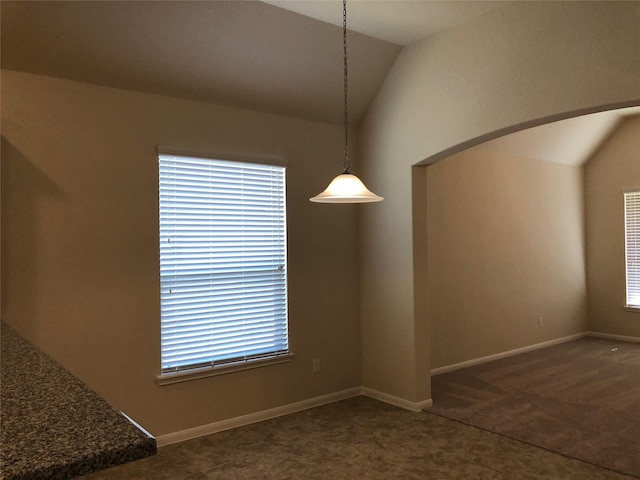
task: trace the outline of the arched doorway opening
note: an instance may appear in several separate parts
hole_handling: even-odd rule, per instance
[[[431,369],[437,372],[550,342],[589,330],[587,303],[586,203],[584,177],[588,161],[629,120],[640,114],[640,106],[577,116],[499,136],[438,159],[427,167],[414,167],[414,241],[416,281],[416,315],[427,315],[431,340]],[[632,182],[633,171],[622,174]],[[631,164],[619,168],[634,169]]]

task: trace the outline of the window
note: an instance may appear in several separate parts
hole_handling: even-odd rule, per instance
[[[270,361],[284,361],[290,356],[288,342],[286,231],[285,169],[281,166],[159,154],[160,211],[161,347],[161,374],[159,382],[169,377],[188,378],[228,372],[234,368],[249,368]]]
[[[625,230],[626,281],[626,307],[640,310],[640,191],[624,192]]]

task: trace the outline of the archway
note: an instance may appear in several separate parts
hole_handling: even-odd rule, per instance
[[[569,117],[562,115],[562,120],[512,132],[469,147],[458,145],[459,151],[425,165],[426,161],[413,168],[413,214],[416,323],[424,323],[431,334],[431,370],[438,373],[554,343],[588,330],[584,204],[582,179],[585,163],[626,119],[640,112],[640,106]]]

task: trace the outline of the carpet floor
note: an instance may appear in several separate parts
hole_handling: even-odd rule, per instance
[[[432,377],[433,413],[534,445],[569,457],[640,478],[640,344],[615,341],[588,337],[563,344],[439,375]]]
[[[514,440],[426,412],[411,412],[361,396],[297,413],[159,448],[158,455],[85,476],[86,480],[126,479],[189,480],[216,479],[315,480],[381,480],[394,479],[479,480],[550,479],[629,480],[629,477]]]

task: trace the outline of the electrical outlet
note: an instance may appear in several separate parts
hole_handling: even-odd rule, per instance
[[[315,374],[320,373],[320,359],[313,359],[313,373]]]
[[[543,317],[539,317],[538,322],[538,324],[540,328],[543,327],[544,324]]]

